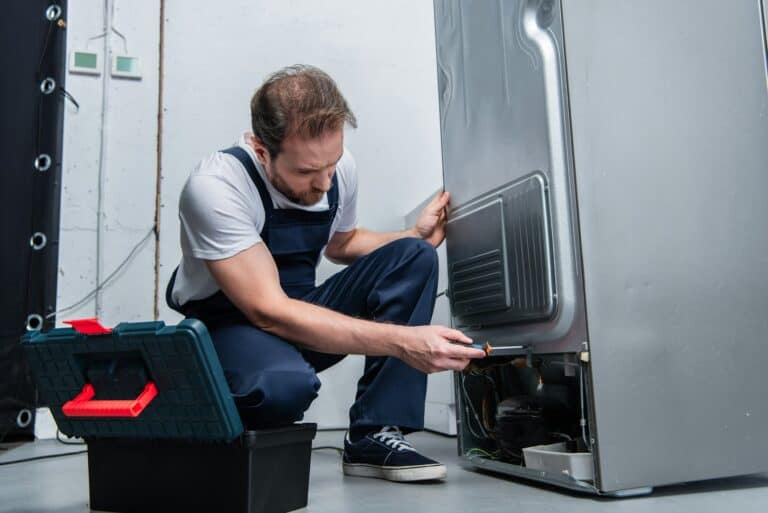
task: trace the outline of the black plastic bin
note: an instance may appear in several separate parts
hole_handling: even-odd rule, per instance
[[[216,443],[185,442],[174,440],[109,439],[88,439],[88,453],[90,496],[90,507],[94,510],[134,513],[164,512],[175,513],[281,513],[305,507],[307,503],[312,440],[316,432],[316,424],[298,424],[282,428],[244,432],[236,441],[226,444]]]

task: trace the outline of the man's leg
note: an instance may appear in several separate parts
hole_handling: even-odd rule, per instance
[[[367,357],[364,374],[359,381],[356,399],[350,411],[350,431],[344,443],[343,470],[346,475],[382,478],[394,481],[420,481],[442,479],[447,475],[445,466],[419,453],[403,436],[401,429],[410,431],[423,429],[426,376],[395,357]],[[435,249],[424,241],[411,238],[395,241],[358,260],[349,267],[331,278],[303,299],[323,305],[340,312],[375,320],[410,325],[424,325],[430,322],[435,301],[437,281],[437,259]],[[333,363],[329,356],[316,353],[304,353],[318,372]]]
[[[430,324],[435,301],[438,273],[436,250],[428,243],[412,237],[395,241],[359,259],[347,268],[329,279],[302,299],[348,315],[385,322],[416,326]],[[364,374],[359,381],[355,403],[350,410],[350,427],[353,432],[362,433],[368,428],[390,425],[398,426],[406,432],[423,429],[426,376],[395,357],[366,357]],[[319,373],[339,358],[305,351],[305,356]]]
[[[244,319],[240,322],[215,324],[209,327],[209,331],[237,407],[245,424],[250,428],[278,426],[300,421],[313,400],[317,397],[320,383],[313,368],[309,365],[295,345],[259,329]]]

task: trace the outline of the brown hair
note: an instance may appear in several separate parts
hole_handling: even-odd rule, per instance
[[[253,133],[268,150],[273,159],[279,154],[283,140],[294,133],[309,137],[317,137],[327,130],[341,127],[345,122],[356,128],[356,119],[332,78],[320,69],[307,65],[294,65],[282,69],[270,75],[254,94],[251,100],[251,121]]]

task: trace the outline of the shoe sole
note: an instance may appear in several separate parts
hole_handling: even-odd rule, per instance
[[[350,476],[376,478],[397,482],[406,482],[440,480],[445,479],[447,475],[447,468],[441,464],[420,466],[404,467],[392,467],[362,464],[343,463],[343,474]]]

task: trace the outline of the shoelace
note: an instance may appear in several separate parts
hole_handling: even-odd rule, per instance
[[[384,426],[380,431],[372,435],[373,438],[398,451],[408,450],[411,451],[415,451],[411,444],[405,439],[403,433],[395,426]]]

